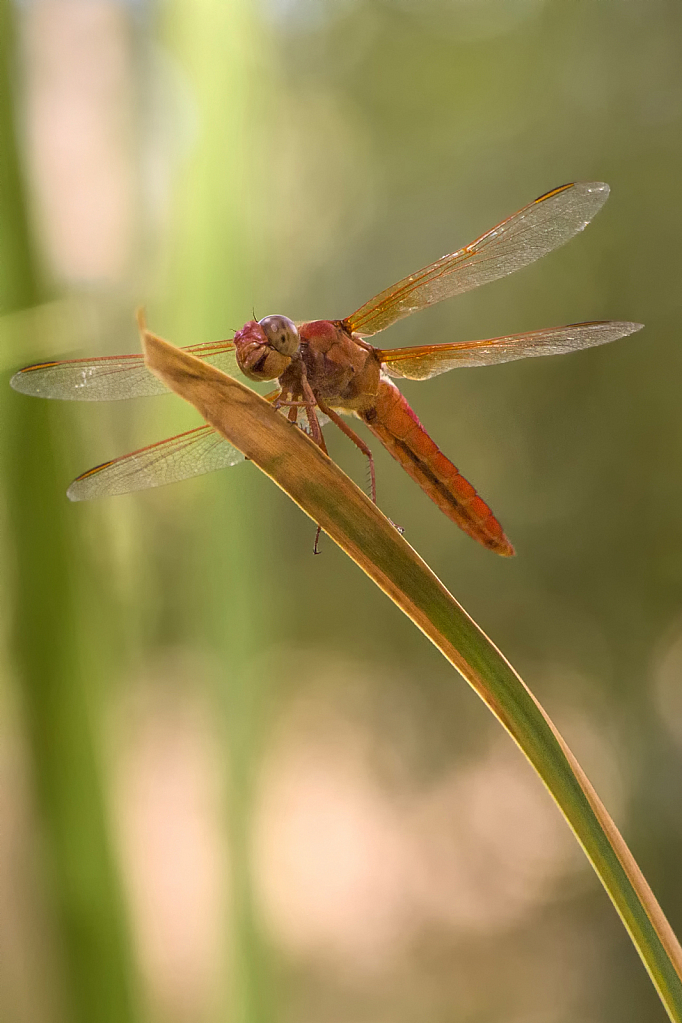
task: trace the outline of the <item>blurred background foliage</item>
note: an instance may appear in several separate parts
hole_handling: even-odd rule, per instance
[[[646,331],[589,353],[450,374],[404,390],[435,439],[489,500],[518,549],[516,560],[497,559],[454,528],[383,451],[376,450],[380,505],[524,675],[568,739],[623,831],[673,925],[682,930],[682,775],[682,418],[679,404],[682,120],[682,8],[672,0],[305,0],[1,0],[0,349],[5,379],[22,364],[47,358],[137,350],[132,310],[144,302],[152,329],[181,345],[224,337],[252,316],[281,311],[296,319],[344,316],[391,281],[471,239],[544,191],[574,178],[607,180],[612,199],[584,236],[524,272],[400,323],[385,337],[387,346],[485,337],[588,319],[639,319]],[[168,488],[89,506],[68,506],[64,488],[84,468],[195,424],[194,413],[172,397],[102,405],[47,404],[5,391],[2,408],[2,629],[0,711],[0,1013],[9,1021],[124,1023],[471,1021],[663,1020],[662,1009],[619,922],[549,798],[511,743],[439,655],[329,541],[314,559],[312,524],[249,465]],[[328,436],[331,454],[360,482],[366,467],[344,437]]]

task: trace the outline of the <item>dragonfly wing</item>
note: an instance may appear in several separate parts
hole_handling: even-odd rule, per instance
[[[371,336],[411,313],[509,274],[529,264],[566,242],[588,224],[608,198],[609,186],[599,182],[578,182],[565,185],[545,194],[496,226],[466,247],[447,255],[403,279],[370,300],[342,322],[349,331],[365,337]]]
[[[194,345],[183,349],[189,353],[208,362],[229,375],[243,377],[236,358],[236,350],[233,342],[225,340]]]
[[[142,354],[126,355],[43,363],[27,367],[21,370],[12,377],[11,384],[14,389],[29,395],[66,400],[114,400],[167,393],[167,388],[157,377],[146,368]],[[183,349],[233,375],[238,371],[233,344],[227,340],[191,346]]]
[[[73,481],[66,494],[73,501],[88,500],[138,491],[175,482],[237,464],[244,460],[244,455],[220,435],[210,426],[206,425],[149,446],[91,469]]]
[[[453,369],[492,365],[529,357],[562,354],[603,344],[631,334],[644,326],[638,323],[613,321],[583,323],[478,341],[377,351],[388,376],[420,380],[428,379]]]
[[[159,379],[148,371],[141,355],[124,356],[42,363],[24,368],[12,377],[10,386],[22,393],[39,397],[73,400],[110,400],[165,393],[166,389]]]

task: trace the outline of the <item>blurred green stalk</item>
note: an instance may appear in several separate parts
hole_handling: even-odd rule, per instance
[[[264,117],[257,104],[266,100],[272,85],[267,72],[266,34],[258,28],[249,0],[173,0],[166,9],[165,37],[187,76],[198,121],[196,142],[176,195],[170,330],[186,344],[225,336],[250,313],[253,293],[251,279],[257,256],[249,198],[253,188],[253,167],[258,155],[252,125]],[[213,486],[208,543],[204,532],[199,557],[205,598],[201,613],[222,666],[215,697],[221,709],[226,759],[226,798],[230,848],[229,967],[226,971],[227,1016],[234,1023],[264,1023],[274,1016],[272,972],[267,944],[261,932],[253,892],[251,861],[251,840],[255,777],[263,733],[262,703],[267,693],[267,681],[253,668],[253,650],[263,651],[264,637],[258,631],[271,590],[263,593],[267,559],[267,539],[255,536],[252,488],[255,481],[247,466],[224,475]]]
[[[125,1023],[136,1019],[133,973],[119,887],[109,842],[90,703],[93,680],[83,671],[83,639],[91,618],[78,587],[79,564],[83,565],[83,544],[74,536],[56,451],[56,409],[48,402],[33,402],[5,388],[3,396],[3,455],[8,512],[6,561],[13,567],[7,584],[11,603],[13,665],[21,700],[41,846],[42,884],[50,902],[59,991],[47,990],[45,1002],[53,1006],[52,1018],[77,1023]],[[0,297],[3,314],[30,307],[42,299],[40,276],[29,230],[13,114],[12,75],[16,54],[11,0],[0,0]],[[60,444],[68,441],[62,408],[59,415]]]

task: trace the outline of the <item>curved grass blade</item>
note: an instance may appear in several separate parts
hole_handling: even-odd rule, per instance
[[[529,689],[500,652],[370,499],[300,430],[276,413],[267,402],[237,381],[143,329],[142,337],[147,365],[170,388],[195,406],[208,423],[250,459],[299,505],[418,626],[482,698],[532,764],[569,823],[621,917],[672,1021],[682,1023],[682,949],[624,840],[564,740]]]

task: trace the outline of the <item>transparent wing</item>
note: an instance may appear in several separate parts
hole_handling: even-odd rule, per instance
[[[487,340],[377,351],[388,375],[416,380],[428,379],[455,368],[484,366],[531,357],[562,354],[607,343],[638,331],[643,325],[638,323],[614,321],[597,321],[552,328]]]
[[[567,241],[586,226],[605,202],[609,193],[608,184],[597,182],[579,182],[565,185],[547,193],[502,222],[469,245],[442,258],[405,278],[374,297],[343,321],[345,328],[366,337],[375,334],[400,319],[426,307],[511,273],[531,263]]]
[[[133,492],[176,482],[238,464],[246,457],[210,426],[204,425],[112,460],[89,470],[73,481],[66,494],[73,501],[88,500]],[[278,389],[263,397],[273,404],[281,393]],[[283,405],[280,410],[282,414],[288,414],[289,408]],[[328,421],[327,417],[319,416],[322,425]],[[301,427],[308,425],[301,420]]]
[[[91,469],[73,481],[66,494],[73,501],[88,500],[138,491],[171,483],[235,465],[244,460],[244,455],[223,438],[210,426],[206,425],[149,446]]]
[[[66,400],[112,400],[168,393],[167,388],[146,368],[142,354],[126,355],[43,363],[24,368],[12,377],[11,384],[14,389],[29,395]],[[223,340],[215,342],[190,346],[183,349],[232,375],[239,374],[233,342]]]
[[[304,406],[298,408],[295,421],[296,425],[304,432],[311,436],[311,429],[309,420]],[[316,407],[315,409],[317,420],[321,428],[330,422],[329,418]],[[289,410],[289,406],[283,405],[278,410],[281,414],[290,420]]]

